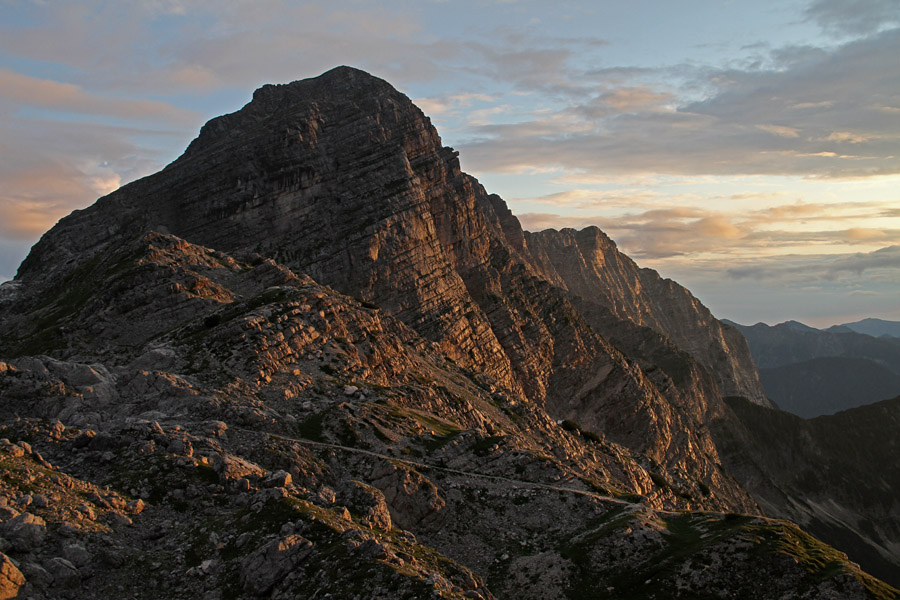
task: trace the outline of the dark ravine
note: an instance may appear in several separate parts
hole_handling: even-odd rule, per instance
[[[10,584],[37,598],[123,595],[195,597],[202,589],[228,597],[326,595],[338,598],[401,597],[491,598],[698,597],[716,591],[751,597],[897,597],[897,593],[792,524],[761,517],[758,501],[770,499],[741,478],[740,443],[756,443],[722,396],[741,395],[765,411],[768,405],[742,336],[717,320],[684,288],[634,264],[599,230],[525,233],[504,203],[464,172],[422,112],[387,82],[343,66],[317,78],[261,88],[243,110],[209,121],[182,156],[157,174],[132,183],[63,219],[36,244],[13,282],[0,287],[0,407],[4,416],[0,461],[13,476],[0,487],[0,534],[11,541]]]
[[[822,539],[840,540],[841,547],[875,574],[899,586],[896,541],[900,535],[900,508],[895,491],[900,483],[896,432],[900,424],[900,402],[898,398],[807,420],[788,413],[759,407],[741,399],[731,399],[729,403],[741,424],[721,423],[715,425],[718,445],[726,466],[758,500],[766,514],[792,520]]]

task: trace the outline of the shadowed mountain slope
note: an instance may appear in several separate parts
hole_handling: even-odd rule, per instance
[[[874,573],[897,585],[900,561],[900,506],[896,491],[900,485],[900,443],[896,434],[900,423],[900,397],[805,421],[787,412],[763,408],[740,399],[732,399],[728,402],[741,424],[736,429],[733,423],[720,423],[714,427],[725,465],[757,499],[766,514],[791,519],[812,533],[838,545]]]
[[[900,394],[900,376],[871,360],[847,357],[822,357],[801,362],[760,370],[760,377],[771,399],[782,409],[805,418],[810,418],[825,414],[830,414],[879,401]]]
[[[792,321],[772,326],[759,323],[751,327],[730,323],[745,335],[754,358],[760,368],[760,375],[768,396],[782,408],[803,417],[813,417],[875,402],[900,394],[900,339],[887,337],[878,338],[852,331],[820,330]]]

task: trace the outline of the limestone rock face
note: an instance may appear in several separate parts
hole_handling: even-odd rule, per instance
[[[339,68],[315,79],[258,89],[252,102],[239,112],[209,121],[182,157],[158,174],[130,184],[67,220],[23,266],[20,278],[27,282],[39,265],[58,264],[64,256],[79,261],[130,232],[154,229],[227,252],[254,251],[309,275],[321,283],[374,302],[438,343],[456,360],[488,371],[510,387],[517,388],[510,364],[484,314],[474,303],[462,274],[486,263],[496,224],[478,200],[487,196],[475,180],[461,173],[454,151],[444,147],[428,119],[403,95],[383,81],[351,68]]]
[[[618,441],[636,440],[661,460],[677,460],[686,469],[714,473],[715,450],[702,433],[693,433],[692,456],[670,451],[676,431],[702,431],[684,422],[704,420],[705,408],[686,418],[660,388],[668,384],[648,379],[581,316],[569,292],[576,295],[607,286],[616,289],[605,294],[617,317],[652,326],[716,373],[722,393],[741,393],[759,401],[758,392],[743,381],[754,377],[752,366],[727,359],[731,349],[717,320],[694,310],[681,328],[676,324],[683,315],[663,312],[673,292],[653,304],[643,292],[636,265],[613,249],[595,248],[581,285],[562,267],[563,253],[530,252],[524,232],[499,197],[488,195],[475,179],[461,172],[455,152],[442,146],[438,135],[422,112],[386,82],[350,68],[338,68],[316,79],[261,88],[241,111],[210,121],[182,157],[157,174],[130,184],[66,219],[44,237],[23,265],[17,280],[27,288],[64,263],[86,269],[120,239],[150,229],[171,233],[192,242],[237,255],[255,252],[340,291],[374,303],[405,323],[461,366],[481,372],[501,388],[548,407],[552,414],[604,427]],[[192,301],[228,303],[227,293],[200,276],[177,284]],[[609,419],[609,394],[629,390],[629,401],[615,400],[631,424],[617,428]],[[702,404],[710,402],[696,387],[681,392]],[[598,269],[604,251],[617,261],[613,269]],[[683,291],[689,309],[699,303]],[[66,280],[67,274],[57,272],[54,281]],[[718,364],[709,355],[726,354]],[[186,301],[175,310],[190,310]]]
[[[606,307],[617,317],[651,329],[667,337],[680,349],[686,352],[713,376],[723,396],[743,396],[756,403],[771,406],[763,390],[746,341],[738,331],[713,317],[707,308],[686,289],[671,280],[661,278],[655,270],[639,268],[630,258],[619,252],[614,242],[595,226],[579,231],[568,229],[526,233],[527,248],[548,279],[586,301],[593,301]]]

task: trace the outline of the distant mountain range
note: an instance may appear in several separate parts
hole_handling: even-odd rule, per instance
[[[887,337],[900,338],[900,322],[890,321],[873,318],[868,318],[855,322],[832,326],[826,330],[835,333],[842,333],[855,332],[873,336],[874,337]]]
[[[822,331],[793,320],[772,326],[761,323],[751,326],[725,321],[743,333],[748,342],[767,395],[781,408],[805,418],[810,418],[880,401],[900,394],[900,338],[891,333],[900,331],[900,323],[875,318],[835,326]]]

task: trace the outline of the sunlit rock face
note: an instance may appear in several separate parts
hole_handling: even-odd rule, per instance
[[[744,397],[758,404],[770,405],[763,391],[747,343],[738,331],[716,319],[703,304],[686,289],[671,280],[662,278],[655,270],[639,268],[630,258],[618,251],[615,243],[595,226],[579,231],[565,229],[561,231],[550,230],[526,234],[527,244],[531,254],[541,267],[546,277],[582,299],[603,305],[617,317],[651,329],[665,336],[699,363],[712,375],[723,395]]]

